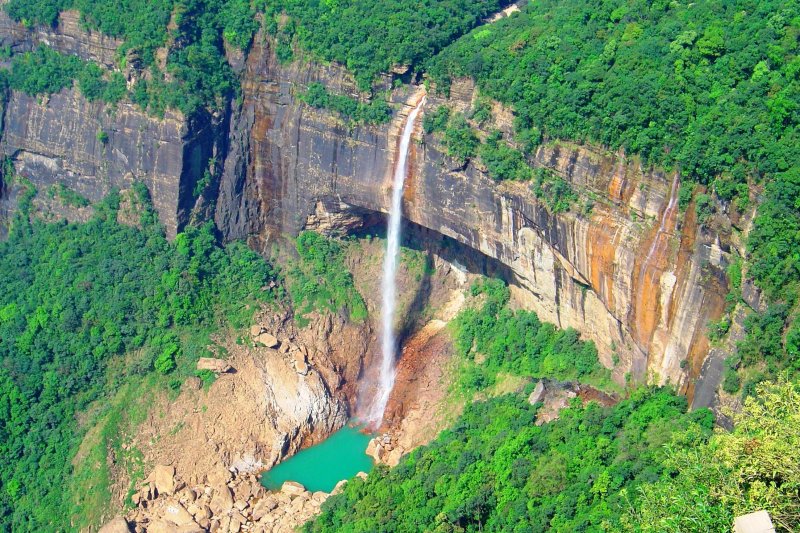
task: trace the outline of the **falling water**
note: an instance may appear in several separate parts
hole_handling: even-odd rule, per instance
[[[408,116],[401,138],[393,177],[392,200],[389,213],[386,256],[384,260],[381,289],[382,293],[382,349],[378,391],[366,419],[372,423],[379,423],[382,419],[395,379],[395,364],[396,341],[393,328],[396,302],[396,274],[399,256],[403,187],[408,168],[408,157],[411,139],[417,117],[425,102],[424,96]]]
[[[663,247],[667,245],[669,241],[665,236],[675,229],[668,227],[678,203],[678,194],[679,180],[676,174],[671,187],[668,203],[663,213],[657,230],[645,259],[640,268],[638,278],[637,314],[642,312],[642,317],[637,319],[637,329],[640,319],[646,324],[646,311],[640,311],[648,301],[653,301],[651,291],[655,289],[653,285],[654,275],[658,272],[657,268],[653,269],[651,263],[654,257],[660,257],[664,251]],[[651,330],[645,327],[644,332],[645,336],[650,334]],[[640,337],[643,332],[639,331]]]
[[[672,184],[668,204],[662,216],[659,227],[643,264],[643,269],[647,268],[656,249],[660,246],[661,236],[666,230],[666,226],[673,212],[677,205],[678,196],[677,194],[679,182],[677,173]]]

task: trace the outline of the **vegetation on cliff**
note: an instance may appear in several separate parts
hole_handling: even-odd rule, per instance
[[[169,107],[190,115],[203,108],[218,109],[239,90],[238,81],[226,58],[225,43],[244,51],[248,48],[264,17],[269,31],[276,35],[278,56],[282,61],[291,58],[295,44],[322,60],[340,62],[353,73],[362,90],[370,90],[375,77],[397,65],[416,68],[457,37],[472,29],[487,15],[499,9],[503,0],[441,0],[420,5],[409,0],[379,3],[362,0],[282,0],[275,2],[240,0],[135,0],[123,2],[107,0],[11,0],[4,6],[11,18],[26,25],[55,25],[61,12],[70,9],[78,10],[86,26],[123,41],[118,50],[119,67],[149,68],[149,76],[140,76],[131,94],[133,101],[155,114],[162,114]],[[352,108],[349,103],[337,97],[315,99],[316,105],[324,104],[348,115],[359,114],[355,121],[382,122],[386,108],[379,105]],[[55,92],[68,85],[62,82],[61,87],[39,87],[36,92]],[[159,50],[166,50],[166,61],[158,59]],[[288,23],[279,22],[284,14],[289,16]]]
[[[472,404],[450,429],[444,430],[432,443],[413,452],[392,469],[378,468],[364,481],[356,479],[349,481],[342,494],[330,498],[323,506],[323,514],[305,527],[308,532],[429,531],[445,532],[502,531],[506,532],[620,530],[626,509],[639,501],[638,487],[655,481],[665,474],[665,444],[678,436],[684,445],[702,444],[711,432],[712,417],[708,409],[686,414],[686,400],[665,389],[641,389],[614,407],[603,408],[592,402],[584,409],[579,401],[561,412],[559,420],[538,426],[534,424],[537,407],[529,404],[524,395],[507,395]]]
[[[98,398],[110,399],[117,390],[145,376],[154,376],[163,387],[179,388],[186,375],[194,375],[195,360],[207,354],[208,334],[218,328],[246,326],[256,305],[274,296],[262,287],[276,276],[268,264],[242,244],[235,243],[223,249],[216,245],[211,226],[188,229],[169,244],[149,204],[144,187],[138,187],[138,197],[132,199],[143,208],[139,229],[117,223],[120,195],[112,194],[96,208],[96,215],[86,224],[30,222],[24,214],[17,215],[7,242],[0,243],[0,400],[0,522],[7,529],[21,531],[46,531],[67,529],[77,510],[72,490],[73,460],[83,431],[75,416]],[[92,476],[100,476],[107,468],[104,445],[99,461],[90,468]],[[107,489],[95,488],[81,498],[109,498]],[[112,408],[106,402],[99,410]]]
[[[32,96],[57,93],[65,88],[71,88],[76,80],[81,93],[89,102],[98,100],[108,103],[116,103],[127,95],[126,81],[120,72],[107,73],[95,63],[82,60],[75,56],[63,54],[41,44],[33,51],[13,56],[10,69],[3,73],[11,89],[23,92]]]
[[[396,0],[389,2],[376,2],[368,0],[280,0],[264,3],[269,29],[285,42],[295,39],[301,48],[326,61],[336,61],[345,66],[353,73],[361,89],[368,91],[379,74],[390,71],[395,66],[417,68],[454,39],[479,24],[484,17],[497,11],[507,1],[499,0],[429,0],[422,2],[411,0]],[[285,26],[277,23],[281,14],[290,16]]]
[[[298,95],[299,99],[313,107],[333,110],[340,114],[344,119],[357,123],[376,124],[386,123],[391,119],[392,109],[383,98],[379,96],[367,103],[361,102],[347,95],[332,94],[324,85],[315,82],[310,84],[305,92]]]
[[[483,303],[479,308],[468,308],[460,312],[454,321],[455,331],[455,343],[457,351],[466,361],[459,377],[460,386],[466,391],[479,390],[495,385],[499,373],[538,378],[543,377],[588,382],[607,389],[611,384],[610,373],[600,365],[594,343],[580,340],[578,332],[571,328],[559,330],[552,324],[541,322],[535,313],[523,310],[513,311],[507,307],[510,294],[507,286],[501,280],[488,279],[474,285],[471,290],[473,296],[482,295]]]
[[[134,101],[155,114],[162,114],[166,108],[175,108],[189,115],[204,107],[218,108],[239,89],[232,70],[225,58],[224,41],[243,50],[248,47],[258,26],[254,8],[249,0],[191,0],[187,2],[174,0],[136,0],[125,2],[110,0],[10,0],[5,7],[11,17],[26,24],[55,25],[59,12],[69,9],[77,9],[88,27],[124,41],[118,51],[120,67],[132,62],[136,68],[149,67],[151,76],[140,78],[131,94]],[[157,51],[165,46],[167,52],[164,72],[156,59]]]
[[[341,245],[335,240],[311,231],[303,231],[296,240],[296,248],[299,258],[288,272],[289,290],[295,309],[297,323],[302,326],[307,323],[306,315],[312,311],[336,313],[345,312],[350,319],[357,322],[365,320],[367,316],[366,305],[354,285],[352,275],[344,263],[344,255]]]

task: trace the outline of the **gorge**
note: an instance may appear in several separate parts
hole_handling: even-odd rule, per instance
[[[759,411],[752,398],[784,394],[800,338],[793,280],[780,295],[780,276],[793,276],[792,241],[764,222],[795,195],[790,173],[796,110],[778,80],[795,60],[796,16],[743,16],[751,7],[618,5],[600,7],[581,0],[536,3],[499,1],[376,2],[163,2],[138,8],[152,14],[145,24],[127,4],[0,0],[3,89],[0,189],[0,237],[8,278],[0,305],[0,419],[9,471],[1,470],[0,516],[18,530],[91,530],[118,514],[129,530],[315,531],[380,530],[411,523],[442,531],[608,528],[624,529],[701,506],[688,502],[666,512],[656,491],[692,482],[679,452],[666,459],[665,445],[673,441],[713,457],[712,424],[757,433],[740,415]],[[325,492],[275,482],[268,493],[256,480],[265,470],[338,434],[355,418],[380,435],[352,435],[382,467]],[[763,67],[696,83],[706,91],[689,103],[690,80],[747,61],[725,57],[745,45],[727,28],[721,45],[715,31],[748,21],[765,29],[773,43]],[[722,126],[721,111],[708,112],[717,130],[680,122],[722,102],[741,102],[751,83],[767,91],[770,120]],[[767,127],[781,129],[781,152],[753,148]],[[724,502],[719,524],[757,504]],[[69,480],[57,495],[40,487],[56,475]],[[642,107],[663,100],[673,107],[669,118]],[[727,96],[719,79],[742,81],[742,88]],[[739,128],[753,134],[737,144],[723,136]],[[107,17],[126,12],[137,27]],[[632,91],[619,72],[643,82]],[[37,452],[57,457],[32,467]],[[618,99],[624,103],[611,113],[601,106]],[[773,269],[769,253],[789,262]],[[638,76],[643,62],[658,75]]]

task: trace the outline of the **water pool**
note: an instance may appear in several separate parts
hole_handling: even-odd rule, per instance
[[[269,490],[279,490],[284,481],[294,481],[300,483],[309,491],[318,491],[331,492],[339,481],[351,478],[361,471],[369,473],[373,466],[373,459],[364,452],[372,436],[363,432],[357,427],[345,426],[321,443],[304,450],[280,463],[262,474],[261,483]]]

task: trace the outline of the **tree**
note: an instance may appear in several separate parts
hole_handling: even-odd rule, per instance
[[[686,435],[678,435],[668,449],[668,475],[657,484],[641,486],[639,504],[630,507],[625,522],[629,530],[652,532],[669,530],[728,531],[735,516],[766,509],[777,526],[784,531],[795,531],[800,525],[800,466],[796,459],[796,451],[800,445],[800,386],[781,377],[777,382],[763,382],[756,387],[757,394],[746,399],[743,411],[734,415],[734,430],[729,433],[719,430],[707,443],[694,448],[685,446]]]

